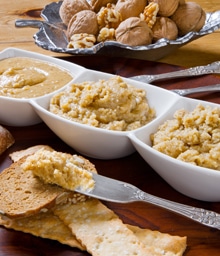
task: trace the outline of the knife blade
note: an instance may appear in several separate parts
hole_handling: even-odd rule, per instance
[[[183,216],[186,217],[203,225],[218,229],[220,230],[220,214],[215,212],[182,204],[157,197],[143,191],[131,184],[121,181],[106,177],[98,174],[92,173],[92,177],[95,181],[95,185],[93,189],[89,190],[83,190],[82,188],[78,187],[73,191],[95,198],[106,201],[121,203],[143,202],[152,204]]]

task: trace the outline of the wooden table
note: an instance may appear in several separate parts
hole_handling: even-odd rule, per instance
[[[220,252],[220,231],[206,227],[160,208],[147,204],[140,203],[126,204],[106,203],[107,206],[115,211],[125,223],[137,225],[141,227],[168,233],[174,235],[187,236],[188,240],[188,245],[185,255],[188,256],[208,256],[206,255],[218,256]],[[209,35],[184,47],[171,56],[165,58],[159,62],[151,62],[140,60],[120,58],[115,57],[106,59],[105,57],[90,57],[64,56],[60,54],[55,54],[57,56],[86,67],[105,72],[121,75],[127,77],[134,75],[147,73],[153,74],[178,70],[182,68],[173,64],[179,64],[184,66],[188,66],[206,63],[215,60],[219,60],[220,50],[220,46],[216,43],[211,47],[208,48],[205,42],[215,40],[220,37],[218,32],[213,35]],[[142,159],[137,152],[127,157],[120,159],[104,161],[106,160],[89,159],[96,165],[98,172],[107,176],[126,181],[135,185],[146,192],[181,203],[190,205],[215,211],[220,213],[220,203],[216,203],[204,202],[192,199],[181,194],[176,191],[170,186]],[[31,235],[10,230],[0,227],[0,256],[17,255],[22,256],[26,255],[31,256],[42,255],[49,256],[54,255],[85,256],[90,254],[62,245],[54,241],[38,238]],[[11,4],[5,1],[1,6],[0,17],[0,21],[5,30],[1,35],[6,39],[6,31],[11,32],[7,41],[1,40],[0,44],[1,50],[9,46],[13,46],[46,54],[53,55],[53,53],[43,50],[33,43],[32,36],[37,30],[28,28],[19,30],[13,28],[15,18],[30,18],[27,14],[27,10],[38,10],[49,1],[41,0],[34,2],[23,0],[22,7],[16,7],[21,4],[18,2]],[[41,124],[29,127],[7,127],[12,133],[16,140],[15,144],[0,157],[0,172],[11,163],[8,154],[16,150],[23,149],[38,144],[47,144],[60,151],[72,153],[78,153],[57,138],[45,124]],[[156,85],[168,89],[193,87],[217,83],[220,83],[220,76],[207,75],[206,76],[188,79],[172,80],[165,82],[156,83]],[[202,94],[192,96],[203,100],[220,103],[220,93],[215,93],[211,94]],[[198,2],[206,4],[208,11],[214,11],[214,7],[220,10],[220,3],[209,2],[198,0]],[[176,61],[182,56],[182,64]],[[28,12],[30,14],[37,12]]]
[[[139,203],[122,205],[124,204],[107,203],[107,205],[117,213],[122,219],[126,223],[137,225],[141,227],[168,233],[175,235],[184,236],[188,236],[188,246],[185,255],[190,256],[198,255],[203,256],[210,255],[215,256],[219,255],[220,249],[219,236],[220,238],[220,231],[205,227],[194,222],[164,210],[148,204]],[[137,152],[127,157],[115,160],[104,160],[90,159],[96,166],[98,172],[107,176],[126,181],[135,185],[141,189],[149,193],[178,202],[194,206],[213,210],[220,213],[220,203],[209,203],[191,199],[179,193],[169,186],[163,179],[159,177],[149,165],[142,159]],[[88,254],[79,250],[65,246],[55,242],[34,237],[30,235],[1,228],[0,229],[0,256],[14,255],[28,256],[43,255],[54,255],[83,256]],[[155,74],[163,70],[165,72],[179,70],[179,67],[167,64],[137,60],[120,58],[110,58],[107,63],[102,57],[88,59],[88,57],[72,57],[67,59],[88,68],[93,68],[97,70],[125,76],[135,75],[149,71]],[[65,144],[59,139],[43,124],[39,124],[31,127],[8,127],[14,136],[16,141],[14,145],[0,157],[0,171],[10,164],[9,153],[20,149],[24,149],[30,146],[38,144],[47,144],[60,151],[72,153],[77,153]],[[156,84],[167,89],[176,88],[184,88],[220,82],[220,76],[207,75],[199,78],[177,80]],[[220,103],[220,93],[215,93],[204,95],[197,95],[197,98],[218,103]]]
[[[41,9],[47,4],[54,1],[49,0],[45,0],[31,1],[27,0],[17,1],[12,1],[14,2],[0,0],[1,5],[0,16],[0,27],[1,31],[0,40],[0,50],[4,49],[7,47],[16,47],[37,52],[54,56],[62,56],[59,54],[41,49],[41,48],[34,44],[33,36],[37,31],[37,29],[31,28],[15,28],[15,19],[39,19]],[[220,29],[214,33],[201,38],[186,45],[177,50],[170,55],[158,61],[162,62],[187,67],[199,65],[204,65],[217,60],[220,60]],[[206,12],[212,12],[220,10],[220,1],[212,0],[196,0],[197,3],[201,5]]]

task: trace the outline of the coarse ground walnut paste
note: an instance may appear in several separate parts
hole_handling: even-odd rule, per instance
[[[193,111],[189,112],[184,109],[180,109],[174,114],[174,118],[163,123],[154,134],[151,135],[152,144],[155,149],[174,158],[196,165],[217,170],[220,170],[220,108],[216,107],[214,108],[198,105]]]
[[[125,83],[122,78],[118,76],[115,76],[108,80],[91,81],[74,84],[66,90],[54,95],[50,103],[50,111],[58,115],[70,120],[97,127],[112,130],[123,131],[134,130],[144,125],[150,121],[155,117],[155,112],[149,105],[146,96],[146,91],[132,86]]]

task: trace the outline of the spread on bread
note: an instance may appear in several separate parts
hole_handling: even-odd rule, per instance
[[[92,173],[85,169],[80,166],[84,160],[76,155],[72,155],[60,152],[54,151],[50,151],[43,149],[39,149],[35,154],[28,156],[22,166],[25,171],[31,171],[35,175],[41,179],[46,183],[52,184],[56,184],[66,189],[75,191],[74,190],[79,187],[83,190],[93,190],[95,183],[92,177]]]

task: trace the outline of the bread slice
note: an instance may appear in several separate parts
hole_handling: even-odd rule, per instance
[[[55,205],[69,201],[73,203],[86,200],[86,196],[73,192],[65,190],[65,189],[56,185],[47,184],[34,175],[31,171],[24,171],[21,166],[25,161],[27,156],[25,156],[24,151],[21,151],[21,155],[25,157],[21,158],[17,154],[15,159],[20,159],[15,162],[8,168],[3,171],[0,175],[0,214],[6,216],[10,218],[17,218],[26,217],[49,209]],[[88,160],[80,156],[78,157],[82,159],[77,163],[83,168],[87,168],[92,171],[96,172],[95,166]],[[29,154],[31,150],[30,149],[25,152]],[[66,155],[71,156],[70,153]]]
[[[9,154],[9,156],[13,162],[15,162],[26,156],[34,154],[36,152],[41,149],[45,149],[51,151],[55,150],[54,149],[47,145],[34,145],[36,146],[29,147],[25,149],[21,150],[15,151]]]
[[[3,171],[0,175],[0,213],[7,216],[11,218],[28,216],[34,214],[51,207],[55,205],[57,198],[62,197],[66,194],[65,190],[60,187],[47,184],[43,183],[40,179],[34,176],[31,171],[24,171],[21,167],[26,158],[23,158],[18,161],[14,163],[8,168]]]
[[[12,135],[9,130],[8,130],[4,127],[0,125],[0,155],[7,149],[14,144],[15,141],[13,136]]]

